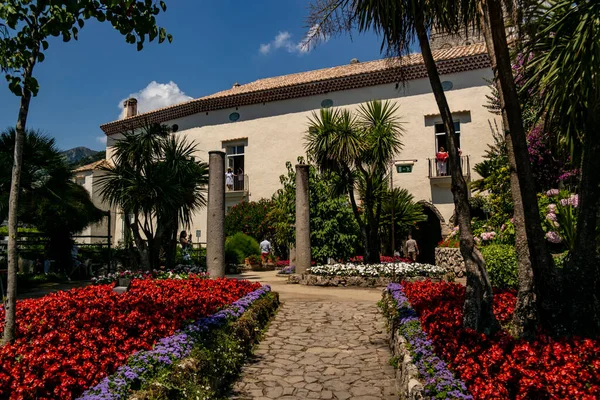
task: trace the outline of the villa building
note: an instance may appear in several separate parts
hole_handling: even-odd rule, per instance
[[[126,101],[127,117],[101,126],[107,137],[107,160],[111,159],[114,145],[123,132],[151,123],[167,124],[177,129],[176,135],[182,135],[197,146],[197,159],[208,161],[208,151],[221,150],[227,153],[226,163],[237,175],[232,189],[226,192],[227,208],[245,200],[257,200],[271,197],[280,186],[279,176],[286,172],[286,161],[296,163],[298,156],[305,156],[304,139],[310,115],[322,107],[337,107],[355,109],[362,103],[375,99],[395,101],[399,107],[398,116],[405,130],[402,140],[404,146],[393,166],[393,186],[407,188],[424,206],[429,217],[428,234],[436,240],[449,231],[454,209],[449,176],[439,176],[434,159],[439,146],[445,146],[445,132],[420,53],[399,58],[364,62],[353,59],[347,65],[262,79],[246,84],[235,83],[231,88],[208,96],[138,115],[135,99]],[[456,45],[448,41],[441,41],[434,54],[459,136],[463,170],[467,180],[475,179],[474,165],[481,161],[492,138],[490,122],[497,117],[484,107],[491,92],[488,81],[493,76],[485,46],[481,43]],[[206,232],[206,212],[202,211],[195,217],[191,231]],[[114,237],[117,242],[122,236],[122,219],[116,216]]]

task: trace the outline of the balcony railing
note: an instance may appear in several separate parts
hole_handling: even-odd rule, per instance
[[[446,178],[450,179],[450,174],[448,162],[447,160],[445,164],[446,169],[446,173],[444,175],[443,171],[438,164],[436,158],[428,158],[429,172],[429,178],[431,179]],[[468,154],[467,156],[461,156],[460,159],[462,172],[464,177],[470,177],[470,162]]]
[[[248,192],[249,190],[249,180],[248,175],[238,175],[234,177],[233,187],[226,185],[226,193],[241,192]]]

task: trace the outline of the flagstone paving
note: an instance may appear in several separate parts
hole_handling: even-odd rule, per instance
[[[394,387],[394,368],[388,364],[391,354],[388,347],[384,322],[376,304],[380,291],[337,288],[315,288],[274,284],[274,290],[279,291],[284,302],[257,349],[254,356],[243,369],[241,377],[234,385],[231,399],[348,399],[363,400],[398,399]]]

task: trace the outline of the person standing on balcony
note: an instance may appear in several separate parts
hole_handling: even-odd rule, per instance
[[[237,174],[238,185],[237,190],[244,190],[244,173],[242,169],[243,168],[238,168],[238,176]]]
[[[234,175],[231,168],[228,168],[226,174],[225,173],[226,184],[227,190],[231,191],[233,190],[234,182]]]
[[[436,160],[438,171],[438,175],[441,176],[446,176],[447,174],[447,166],[448,154],[445,150],[444,147],[440,147],[439,151],[436,155]]]

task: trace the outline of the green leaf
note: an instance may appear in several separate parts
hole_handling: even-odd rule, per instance
[[[163,12],[166,12],[167,8],[166,3],[164,1],[160,1],[160,5],[162,9]]]
[[[159,43],[163,43],[166,37],[166,31],[165,29],[161,27],[159,31]]]
[[[79,28],[83,28],[84,24],[84,20],[80,18],[78,20],[78,24]]]
[[[170,34],[168,34],[167,37],[168,42],[171,43],[172,43],[173,39],[173,36]]]
[[[138,41],[137,44],[137,51],[141,51],[143,48],[143,43],[142,41]]]
[[[47,40],[46,42],[45,40],[41,42],[42,46],[42,47],[44,51],[48,49],[49,46]]]
[[[40,52],[38,55],[38,61],[40,62],[42,62],[46,59],[45,58],[44,54]]]

